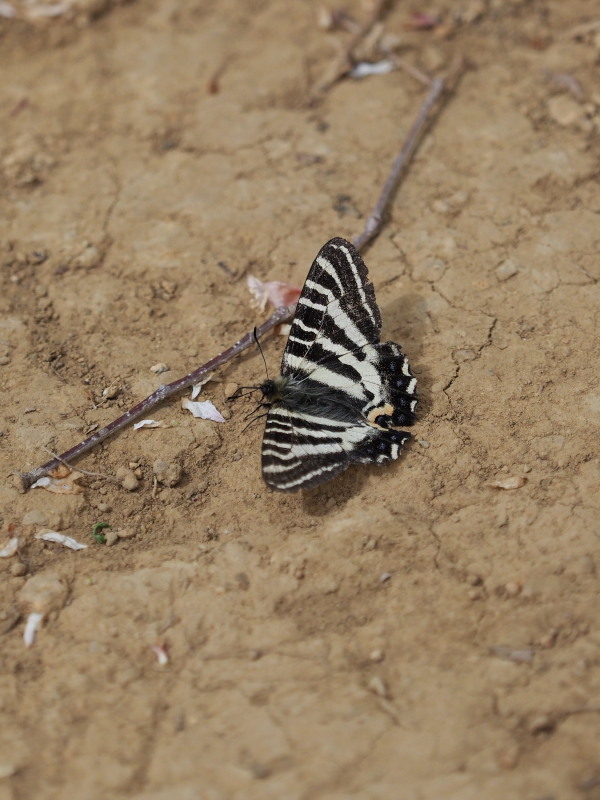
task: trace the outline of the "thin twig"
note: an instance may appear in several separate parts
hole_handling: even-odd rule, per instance
[[[156,391],[118,418],[69,450],[32,471],[20,475],[22,490],[27,490],[33,483],[63,463],[69,464],[93,448],[99,443],[124,428],[136,419],[149,412],[154,406],[182,390],[196,383],[208,373],[232,359],[255,342],[254,332],[249,332],[231,347],[187,375],[169,384],[160,386]],[[276,309],[272,315],[255,331],[259,338],[279,324],[292,318],[295,310],[295,304]]]
[[[380,230],[383,224],[384,215],[398,184],[402,172],[412,157],[420,141],[431,112],[446,87],[445,79],[436,78],[431,81],[429,91],[419,110],[416,119],[411,127],[400,151],[393,163],[390,173],[385,183],[378,201],[373,211],[369,217],[362,233],[354,239],[354,244],[358,250],[362,249]]]
[[[62,464],[68,464],[86,453],[98,444],[147,413],[158,404],[180,391],[198,382],[208,373],[225,364],[255,342],[255,332],[249,332],[228,349],[187,375],[169,384],[161,386],[154,392],[120,417],[61,455],[29,472],[19,475],[22,488],[25,492],[34,482]],[[445,89],[450,88],[462,69],[461,63],[450,74],[446,80],[432,79],[429,92],[423,103],[402,147],[392,166],[390,174],[385,183],[379,199],[363,231],[353,242],[359,250],[377,234],[382,226],[385,211],[397,186],[403,170],[411,159],[421,139],[431,111]],[[268,319],[256,329],[256,338],[260,338],[279,324],[292,319],[295,311],[295,304],[276,309]],[[384,7],[382,2],[378,8]]]

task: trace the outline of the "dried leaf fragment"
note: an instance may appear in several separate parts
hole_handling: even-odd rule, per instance
[[[251,304],[260,311],[264,311],[268,303],[277,308],[293,304],[297,301],[302,290],[288,283],[279,281],[271,281],[263,282],[254,276],[248,274],[247,279],[247,285],[252,297]]]
[[[40,478],[33,484],[31,488],[43,488],[51,492],[61,494],[70,494],[81,493],[85,490],[75,482],[83,476],[82,472],[73,471],[63,477],[56,477],[48,476]]]
[[[527,478],[523,476],[512,476],[505,478],[486,482],[485,486],[506,490],[512,490],[520,488],[527,483]]]
[[[226,420],[216,408],[211,401],[197,401],[195,402],[187,398],[183,398],[181,404],[183,409],[190,411],[195,418],[208,419],[217,422],[224,423]]]

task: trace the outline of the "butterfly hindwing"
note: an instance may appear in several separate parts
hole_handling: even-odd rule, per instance
[[[413,423],[416,400],[416,381],[398,344],[379,342],[381,318],[365,264],[353,245],[341,238],[334,238],[321,249],[311,267],[301,294],[284,353],[280,378],[270,382],[270,391],[263,390],[271,403],[266,423],[262,457],[263,475],[268,484],[280,490],[314,487],[344,470],[352,463],[381,463],[398,457],[402,445],[411,435],[395,428]]]

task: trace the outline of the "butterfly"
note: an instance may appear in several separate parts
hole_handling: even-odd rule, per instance
[[[260,384],[264,404],[268,406],[262,448],[262,473],[267,485],[282,491],[313,488],[340,473],[353,463],[384,463],[397,457],[410,434],[398,428],[414,424],[416,403],[416,380],[399,345],[392,342],[380,343],[381,316],[366,266],[356,248],[343,238],[335,237],[323,246],[312,264],[300,295],[283,356],[280,375]]]

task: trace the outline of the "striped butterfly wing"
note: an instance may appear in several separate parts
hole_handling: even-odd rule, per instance
[[[280,490],[314,487],[344,470],[352,463],[381,463],[397,457],[409,434],[396,428],[401,425],[412,425],[414,418],[416,381],[398,344],[379,342],[381,319],[366,267],[358,251],[344,239],[334,238],[322,248],[312,265],[301,293],[283,357],[280,381],[281,389],[267,416],[262,455],[263,476],[268,484]]]

